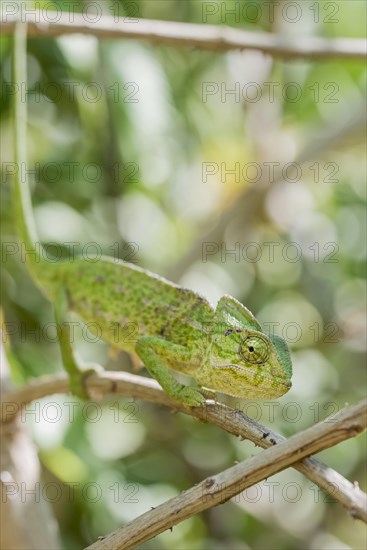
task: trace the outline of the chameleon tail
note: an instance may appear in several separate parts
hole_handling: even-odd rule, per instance
[[[25,88],[27,76],[26,69],[26,49],[27,27],[25,23],[17,23],[15,27],[14,42],[13,71],[13,77],[16,88],[16,92],[14,96],[14,152],[15,162],[17,170],[14,176],[14,187],[13,196],[15,221],[22,243],[25,248],[24,252],[26,259],[27,266],[36,279],[39,272],[42,268],[41,251],[39,242],[37,242],[37,235],[32,210],[29,182],[27,176],[22,182],[22,174],[26,174],[25,165],[26,167],[26,130],[27,110],[25,97],[22,97],[22,92]]]

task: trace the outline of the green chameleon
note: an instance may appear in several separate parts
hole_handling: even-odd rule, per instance
[[[259,398],[276,398],[287,392],[291,386],[292,365],[287,345],[282,338],[265,333],[251,312],[234,298],[223,295],[214,310],[205,298],[190,290],[183,288],[132,264],[106,257],[93,264],[80,257],[54,263],[43,260],[37,242],[28,183],[21,183],[20,169],[15,177],[15,219],[20,235],[28,251],[27,266],[31,275],[48,299],[54,303],[63,363],[70,377],[70,387],[74,394],[85,397],[85,377],[96,370],[81,370],[73,354],[67,318],[69,310],[76,312],[83,321],[97,323],[103,339],[117,347],[137,354],[147,369],[170,397],[186,406],[197,406],[205,402],[206,389],[182,385],[172,375],[170,369],[190,375],[200,386],[236,397]],[[15,158],[18,165],[26,160],[26,107],[18,92],[15,99]],[[18,23],[15,33],[14,75],[16,83],[25,82],[26,25]],[[138,329],[134,341],[116,340],[116,331],[111,328],[123,328],[132,323]]]

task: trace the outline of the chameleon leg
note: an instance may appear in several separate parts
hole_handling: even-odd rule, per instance
[[[136,346],[136,351],[153,378],[157,380],[167,394],[173,399],[189,407],[198,406],[205,402],[205,399],[199,390],[179,383],[171,374],[168,369],[166,363],[177,361],[177,363],[185,362],[189,360],[191,353],[187,348],[166,341],[157,337],[143,336],[138,339]]]
[[[66,293],[64,289],[61,289],[55,303],[55,316],[58,328],[58,334],[63,365],[69,376],[70,382],[70,389],[73,394],[83,399],[88,399],[89,397],[85,388],[85,381],[86,377],[97,372],[95,369],[84,370],[80,368],[73,354],[71,339],[70,325],[67,321],[68,301]]]

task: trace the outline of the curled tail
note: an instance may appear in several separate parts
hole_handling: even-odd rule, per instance
[[[28,178],[26,175],[23,182],[22,174],[28,174],[25,169],[27,153],[26,148],[26,130],[27,112],[25,94],[22,98],[22,92],[26,87],[27,76],[26,69],[26,50],[27,28],[26,23],[17,23],[15,27],[14,42],[13,71],[13,77],[16,90],[14,96],[14,155],[16,168],[14,178],[14,184],[13,197],[15,222],[21,239],[22,252],[22,257],[25,257],[27,266],[33,277],[37,280],[44,262],[41,258],[41,249],[40,244],[37,239],[37,235],[32,211],[31,198]]]

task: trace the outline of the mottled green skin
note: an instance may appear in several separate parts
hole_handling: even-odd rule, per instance
[[[22,182],[19,169],[14,176],[14,217],[20,236],[28,251],[27,264],[29,272],[55,306],[55,314],[59,327],[60,348],[64,365],[70,376],[71,390],[84,397],[83,377],[73,353],[70,336],[70,327],[66,322],[69,308],[76,311],[84,321],[97,324],[104,339],[124,349],[137,353],[151,374],[171,397],[187,406],[197,406],[205,400],[197,389],[179,384],[170,373],[170,368],[191,375],[200,385],[238,397],[277,398],[289,390],[292,371],[290,356],[285,342],[281,339],[267,336],[251,313],[232,297],[224,296],[214,310],[205,299],[193,292],[175,285],[153,274],[126,263],[107,258],[92,264],[85,259],[74,259],[56,264],[44,262],[36,245],[37,237],[35,229],[28,180]],[[14,95],[14,141],[15,161],[18,166],[26,165],[26,105],[21,96],[21,83],[26,83],[26,25],[18,22],[15,29],[13,76],[19,90]]]
[[[78,258],[71,262],[44,265],[37,278],[41,289],[45,290],[46,294],[51,301],[56,301],[58,288],[63,286],[67,291],[69,307],[79,315],[86,322],[97,323],[102,332],[103,339],[120,348],[129,351],[135,351],[136,340],[142,336],[156,336],[178,344],[185,345],[192,340],[200,339],[202,332],[202,324],[211,318],[213,310],[206,300],[193,292],[173,284],[158,276],[128,263],[105,257],[94,264]],[[116,341],[116,335],[122,336]]]
[[[86,322],[98,324],[103,339],[120,348],[137,353],[153,376],[157,379],[170,396],[190,406],[200,404],[204,399],[198,390],[179,385],[169,373],[168,368],[189,374],[202,386],[238,397],[275,399],[290,390],[292,370],[290,355],[284,340],[266,335],[252,314],[241,304],[229,296],[223,296],[215,311],[206,299],[194,292],[176,285],[156,275],[130,264],[106,257],[94,263],[81,259],[54,264],[42,263],[42,269],[37,269],[37,280],[51,301],[56,301],[60,289],[64,288],[67,294],[68,308],[74,311]]]

